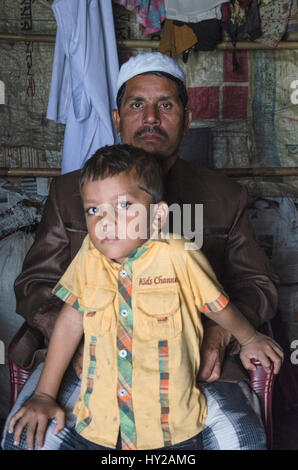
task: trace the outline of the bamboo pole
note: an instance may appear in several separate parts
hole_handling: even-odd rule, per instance
[[[32,42],[51,43],[55,43],[56,35],[28,34],[0,33],[0,41],[23,42]],[[257,42],[241,41],[236,44],[236,49],[243,50],[275,50],[298,49],[298,42],[284,41],[279,42],[276,47],[271,47]],[[130,49],[138,48],[145,49],[157,49],[160,42],[155,40],[118,40],[117,43],[119,48]],[[228,41],[217,44],[216,49],[221,50],[229,50],[233,48],[232,42]]]
[[[2,33],[0,33],[0,40],[10,42],[8,41],[15,42],[32,42],[51,43],[55,43],[56,36],[54,35],[24,34]]]
[[[265,168],[261,168],[215,168],[213,171],[224,174],[228,176],[237,178],[250,177],[271,177],[275,176],[286,177],[298,177],[298,167],[273,167]],[[60,175],[61,173],[60,169],[52,168],[0,168],[0,177],[44,177],[51,178]]]
[[[218,168],[213,170],[225,174],[232,177],[271,177],[275,176],[286,177],[291,177],[289,176],[298,177],[298,167],[269,167],[267,168],[264,167],[260,168]]]

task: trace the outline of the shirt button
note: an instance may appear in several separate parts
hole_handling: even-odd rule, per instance
[[[120,276],[124,278],[126,278],[128,274],[126,270],[122,269],[120,272]]]
[[[127,351],[123,349],[124,350],[120,350],[119,352],[119,356],[122,358],[126,358],[127,356]]]
[[[119,395],[122,397],[126,395],[126,390],[122,388],[122,389],[119,390]]]
[[[128,313],[129,312],[125,309],[124,309],[122,310],[121,310],[120,314],[122,315],[120,316],[127,317]]]

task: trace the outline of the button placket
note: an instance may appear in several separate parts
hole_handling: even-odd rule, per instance
[[[146,251],[146,247],[142,246],[125,262],[122,268],[119,272],[118,283],[118,299],[119,303],[118,318],[117,341],[117,347],[118,357],[117,361],[118,369],[118,375],[117,390],[120,419],[120,423],[121,445],[124,450],[136,449],[136,429],[132,397],[132,346],[133,324],[133,315],[131,303],[132,277],[132,269],[133,261]]]

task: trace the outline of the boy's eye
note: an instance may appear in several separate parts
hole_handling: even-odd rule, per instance
[[[86,212],[89,215],[100,215],[101,213],[101,211],[99,207],[91,207],[87,209]]]
[[[127,209],[130,205],[131,204],[127,201],[118,201],[117,204],[117,209],[124,210],[122,209]]]

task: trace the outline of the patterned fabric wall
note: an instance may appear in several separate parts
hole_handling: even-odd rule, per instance
[[[294,91],[290,85],[298,79],[297,51],[239,51],[237,55],[240,66],[240,73],[233,73],[231,52],[216,51],[191,53],[186,65],[179,56],[177,60],[185,70],[191,106],[194,117],[193,128],[211,129],[213,140],[213,166],[218,167],[284,166],[297,166],[298,145],[297,136],[298,104],[291,101]],[[0,104],[0,166],[42,166],[60,167],[61,153],[63,142],[64,126],[45,119],[51,75],[51,71],[54,48],[54,44],[32,43],[0,42],[1,57],[0,78],[5,84],[5,104]],[[51,8],[52,0],[4,0],[0,15],[0,32],[28,32],[48,34],[55,34],[56,24]],[[143,36],[136,21],[136,13],[113,3],[117,39],[160,39],[160,33]],[[297,181],[292,178],[267,180],[241,180],[255,194],[280,195],[297,194]],[[288,28],[287,39],[294,39],[298,20],[293,17]],[[126,59],[141,50],[119,49],[120,62]],[[273,7],[273,2],[263,2]]]

